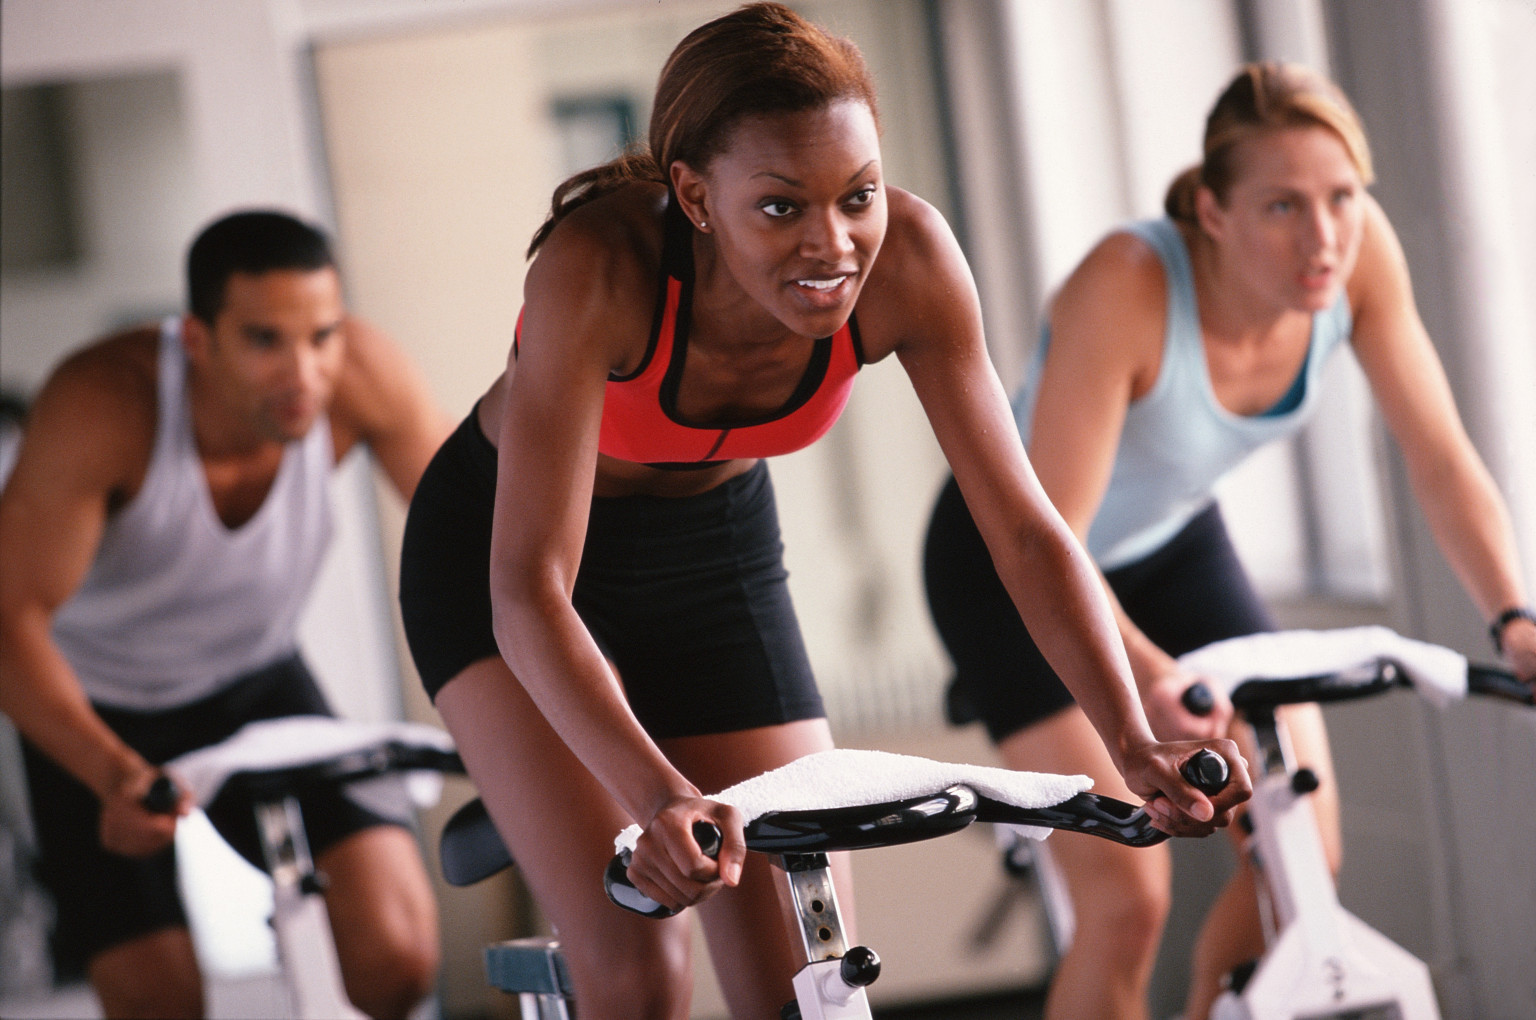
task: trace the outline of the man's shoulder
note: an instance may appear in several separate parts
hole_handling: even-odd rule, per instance
[[[152,403],[155,397],[159,371],[160,330],[158,326],[147,325],[107,336],[88,343],[67,355],[50,377],[49,384],[103,390],[103,397],[110,393],[120,399],[148,398]]]
[[[28,430],[46,420],[51,427],[80,432],[82,439],[116,436],[113,445],[124,451],[152,444],[157,419],[159,328],[147,325],[99,339],[72,352],[55,368],[39,395]]]

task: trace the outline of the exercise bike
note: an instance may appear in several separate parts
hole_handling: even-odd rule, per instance
[[[319,716],[297,716],[251,723],[226,740],[170,761],[143,800],[147,809],[174,814],[184,785],[199,807],[208,805],[224,791],[239,790],[251,801],[267,871],[273,882],[273,929],[284,988],[294,1020],[366,1020],[346,997],[323,896],[326,881],[312,860],[297,796],[307,789],[403,779],[416,808],[427,807],[437,800],[443,773],[463,774],[463,764],[446,734],[430,726],[407,723],[366,724]]]
[[[1212,1007],[1211,1020],[1439,1020],[1440,1015],[1429,971],[1425,963],[1341,906],[1307,796],[1320,787],[1316,773],[1295,763],[1289,737],[1275,710],[1282,705],[1359,699],[1410,686],[1441,705],[1468,693],[1533,704],[1532,691],[1504,670],[1471,664],[1451,650],[1406,639],[1380,626],[1315,632],[1280,632],[1224,641],[1181,658],[1183,666],[1228,688],[1237,719],[1250,730],[1259,755],[1253,766],[1255,790],[1242,825],[1246,835],[1242,849],[1257,875],[1266,948],[1263,956],[1228,975],[1224,990]],[[1070,944],[1072,915],[1064,890],[1051,886],[1047,848],[1012,844],[1004,848],[1005,868],[1038,882],[1059,954]],[[1184,692],[1184,707],[1196,714],[1207,714],[1214,708],[1210,688],[1199,682]]]
[[[757,815],[744,827],[748,851],[767,854],[789,890],[805,962],[793,978],[795,1000],[783,1006],[782,1020],[871,1020],[866,988],[878,978],[882,964],[874,949],[848,945],[829,866],[828,853],[899,845],[954,833],[977,821],[1027,828],[1038,840],[1054,828],[1087,833],[1135,847],[1155,845],[1169,837],[1153,827],[1144,809],[1083,790],[1044,807],[1020,807],[964,782],[940,783],[918,795],[885,801],[819,809],[768,811]],[[518,997],[523,1020],[568,1020],[572,988],[555,938],[527,938],[488,946],[485,957],[488,978],[493,986]],[[514,863],[478,799],[465,804],[446,824],[440,843],[443,872],[448,883],[467,886]],[[624,908],[649,917],[670,917],[673,912],[646,897],[628,880],[629,851],[619,850],[602,876],[610,900]],[[1188,782],[1208,793],[1220,792],[1228,780],[1226,763],[1210,751],[1200,751],[1180,768]],[[720,835],[712,826],[700,822],[693,831],[701,849],[712,856],[719,851]],[[872,753],[835,751],[809,756],[803,763],[824,756]]]

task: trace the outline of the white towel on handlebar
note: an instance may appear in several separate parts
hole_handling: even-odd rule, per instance
[[[316,764],[393,742],[431,750],[454,751],[454,745],[447,733],[425,724],[401,722],[370,723],[319,716],[291,716],[248,723],[226,740],[188,753],[166,763],[165,767],[183,787],[191,791],[198,806],[210,804],[226,781],[235,773],[270,771]],[[392,773],[350,784],[353,789],[375,783],[403,783],[412,802],[421,808],[435,804],[441,792],[441,774],[434,771],[413,771],[409,773]]]
[[[1368,626],[1325,630],[1295,630],[1256,634],[1217,642],[1181,656],[1179,662],[1186,669],[1222,686],[1227,693],[1244,681],[1321,675],[1366,665],[1382,657],[1397,662],[1418,693],[1440,708],[1467,695],[1467,658],[1448,648],[1403,637],[1386,627]]]
[[[770,812],[815,810],[876,805],[936,794],[956,784],[964,785],[989,798],[1023,808],[1042,808],[1062,803],[1092,787],[1090,777],[1016,771],[994,767],[940,762],[925,758],[873,750],[835,749],[812,754],[730,787],[709,798],[735,807],[744,815],[744,824]],[[615,839],[616,851],[633,850],[642,830],[632,824]],[[1052,830],[1047,828],[1015,826],[1019,832],[1040,840]]]

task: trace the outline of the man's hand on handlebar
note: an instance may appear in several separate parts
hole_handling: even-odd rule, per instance
[[[747,852],[740,813],[731,806],[701,798],[682,798],[668,803],[643,830],[626,872],[637,890],[675,912],[710,897],[722,887],[738,885]],[[717,834],[719,847],[701,846]]]
[[[102,798],[99,831],[102,844],[109,851],[125,856],[146,857],[165,849],[174,839],[177,820],[193,808],[191,795],[172,784],[170,802],[156,804],[151,792],[158,781],[167,780],[164,771],[147,765],[124,776],[110,794]],[[163,781],[156,792],[162,795],[166,785]]]
[[[1230,824],[1236,808],[1253,794],[1246,761],[1232,740],[1215,740],[1154,743],[1147,745],[1127,759],[1124,777],[1131,790],[1146,800],[1145,810],[1156,828],[1177,837],[1202,837]],[[1207,795],[1191,784],[1180,770],[1203,749],[1211,751],[1225,761],[1229,775],[1225,785],[1219,792]]]

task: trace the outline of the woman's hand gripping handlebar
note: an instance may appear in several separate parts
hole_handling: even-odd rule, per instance
[[[614,856],[605,870],[604,885],[609,898],[617,905],[641,915],[658,919],[673,916],[681,911],[682,906],[672,907],[661,903],[640,891],[628,875],[633,856],[630,850],[622,850]],[[712,859],[718,859],[723,843],[721,832],[712,822],[700,820],[694,822],[691,829],[693,838],[701,854]]]
[[[1253,787],[1242,755],[1232,740],[1183,740],[1179,742],[1151,743],[1127,758],[1122,773],[1130,789],[1144,798],[1144,811],[1157,828],[1170,836],[1204,837],[1233,822],[1233,810],[1252,795]]]
[[[1163,782],[1146,797],[1144,809],[1152,824],[1159,830],[1173,836],[1204,836],[1230,823],[1233,809],[1251,794],[1251,784],[1244,769],[1233,786],[1233,769],[1227,758],[1208,748],[1197,748],[1176,765],[1179,778],[1202,797],[1195,797],[1186,790],[1177,790],[1177,796],[1168,792],[1172,787]],[[1154,758],[1143,766],[1142,778],[1168,767]],[[1242,759],[1233,743],[1225,742],[1230,748],[1231,759],[1242,769]],[[1168,754],[1167,745],[1155,745],[1158,757]]]

